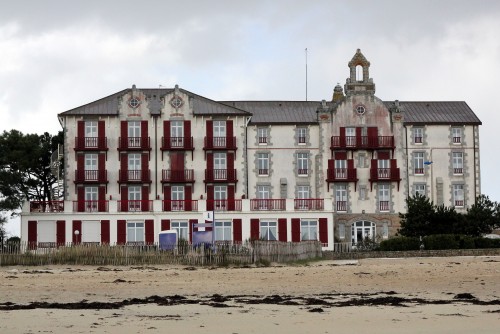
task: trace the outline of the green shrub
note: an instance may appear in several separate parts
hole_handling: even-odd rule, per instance
[[[420,250],[420,243],[419,238],[415,237],[410,237],[398,236],[385,240],[380,243],[380,251],[397,251],[416,250]]]
[[[492,239],[481,237],[477,237],[479,238],[475,238],[475,247],[478,248],[500,248],[500,239]]]
[[[458,239],[457,241],[456,235],[450,234],[439,234],[427,236],[423,238],[424,245],[426,250],[437,250],[456,249],[460,249],[460,243]]]

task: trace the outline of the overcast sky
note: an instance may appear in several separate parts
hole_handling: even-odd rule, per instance
[[[495,134],[500,124],[500,109],[496,101],[500,83],[500,1],[440,1],[436,0],[352,1],[327,0],[323,1],[235,1],[150,1],[146,0],[94,1],[50,1],[0,0],[0,131],[16,129],[26,133],[56,133],[61,129],[57,119],[59,113],[106,96],[136,84],[140,88],[172,87],[176,84],[185,89],[214,100],[306,100],[305,75],[306,47],[308,68],[308,100],[331,99],[333,87],[339,82],[342,86],[349,74],[347,64],[359,47],[371,63],[370,74],[376,85],[376,95],[383,100],[420,101],[466,101],[483,123],[480,129],[482,192],[500,203],[500,173],[495,172],[500,164],[499,141]],[[19,234],[17,224],[8,224],[10,233]]]

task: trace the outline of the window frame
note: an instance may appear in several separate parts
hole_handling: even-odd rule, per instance
[[[303,152],[298,152],[297,155],[297,174],[300,176],[308,176],[309,174],[309,153]]]
[[[319,240],[319,225],[317,220],[311,219],[301,219],[300,224],[300,240],[303,241],[310,241]]]
[[[456,175],[463,175],[464,163],[464,156],[463,152],[452,152],[452,164],[453,174]]]
[[[278,226],[276,221],[272,220],[260,220],[259,223],[259,239],[269,241],[277,241],[278,239]],[[271,238],[272,235],[275,238]],[[269,232],[271,231],[272,233]]]
[[[127,243],[131,243],[144,244],[145,242],[145,223],[142,221],[127,221],[126,226],[126,237]],[[133,234],[129,232],[133,231]]]
[[[232,222],[230,221],[217,221],[214,223],[215,241],[232,241]],[[222,235],[222,238],[220,238],[220,235]]]
[[[257,154],[257,174],[260,176],[268,176],[270,175],[269,168],[270,165],[269,160],[269,153],[265,152],[260,152],[258,153]]]

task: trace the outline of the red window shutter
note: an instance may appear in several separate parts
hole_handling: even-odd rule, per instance
[[[128,190],[127,186],[122,186],[121,189],[121,208],[121,212],[128,212]]]
[[[208,143],[212,144],[213,142],[213,121],[211,120],[207,120],[206,123],[206,131]]]
[[[124,245],[126,242],[126,220],[118,220],[117,223],[117,244],[120,245]]]
[[[368,137],[375,138],[373,137],[378,137],[378,128],[376,127],[368,127],[367,129],[367,133]]]
[[[125,153],[124,153],[120,155],[120,179],[122,182],[126,182],[128,179],[128,155]]]
[[[166,120],[163,125],[164,127],[163,131],[164,137],[164,141],[163,143],[164,147],[171,147],[171,139],[170,141],[171,134],[170,121]]]
[[[184,171],[185,165],[185,156],[184,152],[170,152],[170,166],[171,170],[176,171]]]
[[[108,220],[102,220],[101,223],[101,244],[109,244],[110,242],[110,221]]]
[[[150,245],[154,244],[154,220],[150,219],[146,219],[145,222],[145,239],[146,245]]]
[[[233,139],[234,135],[233,126],[233,120],[227,120],[226,123],[226,130],[227,140],[226,138],[227,144],[225,144],[229,147],[233,147]]]
[[[168,219],[162,219],[161,222],[161,230],[163,231],[170,230],[170,220]]]
[[[212,185],[207,185],[207,210],[210,211],[214,210],[214,186]]]
[[[120,142],[119,147],[123,149],[127,148],[128,146],[128,122],[126,121],[121,121],[121,127],[120,132],[121,130]]]
[[[285,218],[279,218],[278,221],[278,233],[279,241],[286,242],[288,241],[287,234],[287,219]]]
[[[80,138],[84,138],[85,134],[85,121],[78,121],[77,124],[77,137]]]
[[[386,160],[390,159],[390,153],[387,151],[379,151],[378,153],[377,151],[377,156],[379,160]]]
[[[214,164],[213,153],[207,153],[207,170],[209,170],[209,171],[214,169]]]
[[[229,175],[234,175],[231,173],[234,173],[234,164],[235,156],[234,152],[228,152],[227,155],[227,163],[228,173],[228,177],[229,179]]]
[[[59,220],[61,221],[56,221],[56,242],[58,247],[64,245],[66,241],[65,232],[65,221]]]
[[[340,145],[341,147],[345,147],[346,143],[346,131],[345,127],[340,127],[339,131],[340,137]]]
[[[77,211],[80,212],[84,212],[85,210],[85,189],[83,186],[77,188]]]
[[[395,159],[391,159],[390,162],[391,169],[396,169],[397,167],[397,160]]]
[[[185,195],[185,211],[192,211],[192,186],[190,185],[186,185],[184,189]]]
[[[106,187],[104,186],[100,186],[98,189],[98,200],[99,198],[98,205],[98,211],[101,212],[106,212]]]
[[[193,238],[193,232],[194,224],[197,224],[198,222],[198,220],[196,219],[190,219],[189,222],[189,242],[193,243],[192,242]]]
[[[329,159],[328,162],[328,169],[333,170],[335,167],[335,160],[333,159]]]
[[[84,166],[85,159],[85,155],[83,154],[78,154],[76,158],[77,160],[77,170],[75,176],[80,182],[85,180],[85,164]]]
[[[98,121],[98,146],[101,150],[101,148],[105,148],[104,144],[105,134],[105,121],[101,120],[102,121]]]
[[[250,236],[252,240],[259,240],[260,238],[260,224],[259,219],[251,219],[250,222]]]
[[[100,171],[104,171],[106,170],[105,165],[106,159],[106,155],[103,153],[102,153],[98,155],[98,170]]]
[[[186,120],[185,122],[184,120],[184,138],[185,138],[184,142],[184,146],[186,147],[191,144],[191,122],[190,120]]]
[[[148,121],[144,120],[145,121],[141,121],[141,146],[142,148],[146,148],[149,147],[148,142]]]
[[[80,220],[75,220],[73,221],[72,232],[72,243],[75,244],[80,244],[82,240],[82,221]],[[75,231],[79,231],[79,235],[77,236],[75,233]]]
[[[36,249],[37,243],[37,221],[28,221],[28,245],[29,249]]]
[[[164,211],[171,211],[171,206],[172,208],[171,201],[171,186],[164,186]]]
[[[228,210],[230,211],[234,211],[235,209],[235,186],[233,185],[228,185]]]
[[[347,160],[347,152],[335,152],[334,155],[334,159],[337,160]]]
[[[242,240],[242,220],[240,219],[233,219],[233,241],[236,242],[241,242]]]
[[[371,167],[372,169],[376,169],[378,168],[377,161],[376,159],[371,159]]]
[[[141,174],[142,172],[141,180],[144,182],[148,182],[150,181],[149,170],[149,154],[145,153],[146,154],[142,154],[141,159]]]
[[[141,207],[142,211],[148,211],[150,210],[149,205],[149,186],[144,186],[142,187],[141,202]]]
[[[292,218],[291,221],[291,226],[292,242],[299,242],[301,241],[300,228],[300,219],[296,218]]]
[[[349,159],[348,161],[347,159],[347,168],[350,170],[354,169],[354,161],[353,159]]]
[[[362,132],[362,128],[360,127],[356,127],[356,142],[358,147],[361,146],[362,140],[361,142]]]
[[[319,239],[321,243],[326,244],[328,243],[328,225],[327,218],[319,218]]]

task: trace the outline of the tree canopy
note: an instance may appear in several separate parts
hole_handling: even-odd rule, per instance
[[[442,234],[461,234],[473,236],[479,236],[483,234],[491,233],[493,229],[500,228],[500,205],[496,202],[491,201],[486,195],[481,195],[477,197],[475,203],[469,208],[465,214],[457,212],[454,207],[436,206],[426,197],[418,194],[407,199],[407,212],[399,215],[401,219],[399,234],[410,237],[415,237]]]
[[[11,211],[15,212],[20,209],[24,200],[46,201],[54,199],[53,190],[57,180],[51,171],[51,157],[53,152],[57,150],[59,144],[63,144],[63,133],[59,132],[55,137],[46,132],[42,135],[34,134],[24,134],[16,130],[11,130],[10,132],[4,131],[0,138],[0,211]]]

